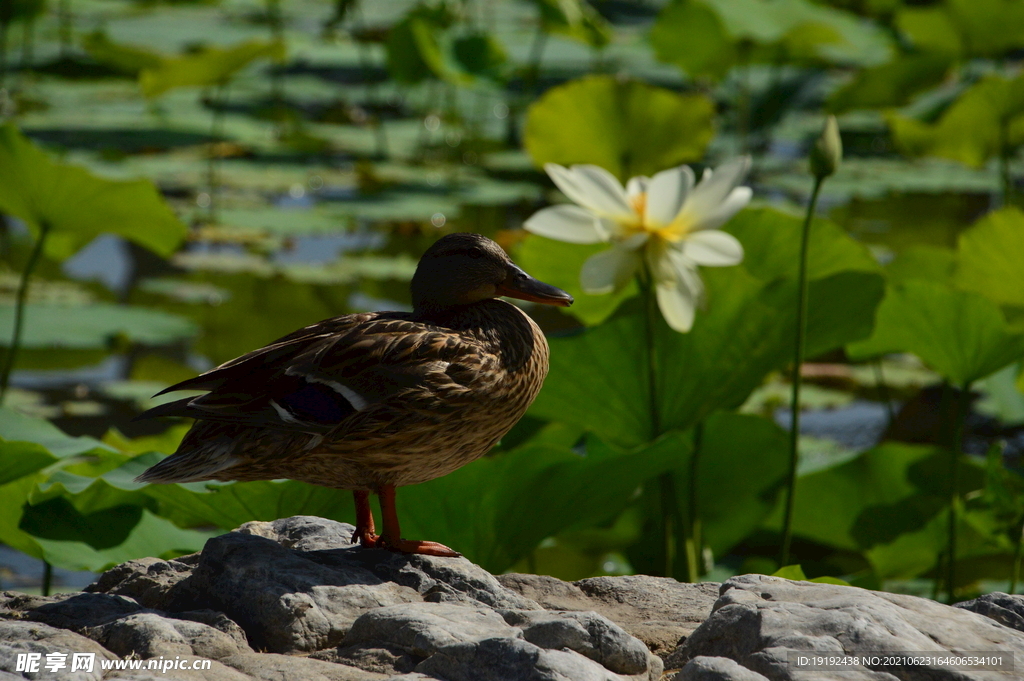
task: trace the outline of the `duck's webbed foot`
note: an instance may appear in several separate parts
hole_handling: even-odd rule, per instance
[[[395,504],[395,487],[391,485],[383,485],[377,491],[380,500],[384,531],[376,540],[375,547],[384,548],[395,552],[444,557],[462,557],[460,553],[440,543],[429,541],[406,540],[401,538],[401,532]]]
[[[377,539],[377,547],[384,548],[396,552],[412,554],[426,555],[444,557],[461,557],[462,554],[442,544],[431,541],[418,540],[392,539],[382,536]]]

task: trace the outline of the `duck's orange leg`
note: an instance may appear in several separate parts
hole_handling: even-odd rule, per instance
[[[377,546],[379,538],[375,531],[375,525],[369,500],[370,492],[363,490],[353,491],[356,513],[356,528],[352,538],[353,542],[358,541],[365,549]]]
[[[396,490],[394,486],[388,485],[379,488],[377,492],[380,499],[384,530],[377,542],[377,546],[398,552],[447,557],[460,557],[461,554],[439,543],[430,541],[415,541],[402,539],[395,503]]]

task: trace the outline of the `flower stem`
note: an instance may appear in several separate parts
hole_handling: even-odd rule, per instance
[[[10,345],[7,350],[3,370],[0,376],[0,405],[6,395],[10,377],[16,360],[21,341],[24,313],[31,276],[41,256],[50,228],[49,222],[41,222],[39,235],[23,271],[18,287],[12,336]]]
[[[792,389],[791,398],[790,451],[787,481],[782,543],[780,555],[780,568],[789,564],[792,535],[792,524],[798,461],[801,374],[806,332],[806,313],[808,293],[807,276],[807,266],[810,229],[824,176],[817,176],[815,181],[803,226],[802,233],[799,266],[798,289],[798,300],[793,364],[791,378]]]
[[[1002,195],[1001,198],[1001,206],[1005,207],[1009,205],[1012,199],[1013,187],[1013,182],[1010,170],[1010,162],[1012,151],[1008,141],[1009,137],[1009,119],[1005,118],[1001,121],[1000,128],[1000,171]]]
[[[699,508],[699,466],[704,434],[704,421],[695,424],[693,436],[693,448],[690,461],[688,481],[688,518],[683,527],[687,562],[687,582],[697,582],[701,576],[700,571],[702,548],[702,529]]]
[[[655,327],[659,313],[656,296],[652,285],[653,279],[650,273],[645,269],[637,276],[644,306],[648,396],[650,412],[650,432],[649,439],[653,441],[662,434],[657,384],[658,369],[655,332]],[[662,518],[663,576],[674,577],[677,542],[676,538],[678,523],[676,522],[679,511],[674,472],[666,471],[659,476],[660,509]]]
[[[951,440],[949,444],[949,514],[946,576],[948,600],[949,605],[954,602],[957,534],[957,510],[960,502],[957,484],[965,422],[970,403],[970,394],[971,382],[967,381],[963,386],[960,392]]]
[[[877,388],[886,406],[887,416],[887,428],[891,428],[895,420],[895,411],[890,390],[888,385],[885,380],[883,370],[881,358],[876,358],[872,363]]]
[[[211,138],[207,169],[207,180],[209,195],[209,203],[207,219],[210,224],[217,224],[217,196],[219,181],[217,170],[220,151],[218,147],[221,140],[223,123],[223,112],[227,83],[219,83],[215,89],[215,93],[212,103],[213,109],[210,134]]]

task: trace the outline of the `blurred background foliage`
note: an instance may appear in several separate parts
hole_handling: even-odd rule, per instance
[[[955,597],[1018,588],[1024,513],[1021,455],[1024,448],[1024,213],[1019,210],[1024,136],[1024,0],[474,0],[366,2],[342,0],[0,0],[0,345],[11,374],[0,413],[0,579],[4,587],[31,589],[81,585],[95,572],[126,559],[192,553],[210,536],[247,522],[302,513],[353,521],[350,494],[289,481],[138,486],[133,477],[176,447],[188,423],[131,421],[162,388],[328,316],[370,309],[408,309],[408,284],[420,253],[441,234],[470,230],[496,238],[532,275],[570,291],[579,302],[568,311],[530,308],[552,342],[552,370],[533,408],[488,457],[398,496],[407,535],[445,542],[491,571],[531,571],[568,579],[635,572],[714,581],[743,571],[839,578],[864,587]],[[753,154],[754,203],[724,227],[745,246],[743,265],[703,271],[708,301],[688,335],[658,327],[659,387],[654,404],[647,386],[644,324],[634,285],[600,297],[579,290],[579,267],[596,249],[525,234],[520,224],[540,207],[565,201],[539,168],[546,162],[599,164],[623,180],[687,162],[699,170],[743,153]],[[778,565],[789,402],[801,212],[813,187],[805,156],[826,112],[838,114],[846,156],[837,174],[824,185],[810,243],[808,336],[792,568]],[[673,559],[684,523],[699,547],[697,566]],[[677,507],[666,513],[656,480],[674,480]]]

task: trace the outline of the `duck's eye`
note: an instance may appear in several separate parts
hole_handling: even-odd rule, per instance
[[[471,247],[468,251],[469,257],[476,259],[483,257],[484,254],[481,248],[475,247]]]

